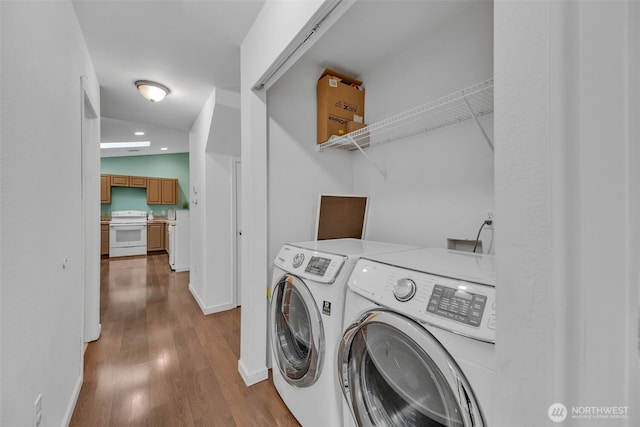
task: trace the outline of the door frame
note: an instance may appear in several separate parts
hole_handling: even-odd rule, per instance
[[[241,250],[242,235],[241,212],[242,212],[241,205],[241,159],[235,156],[232,161],[232,231],[233,235],[232,242],[233,258],[232,265],[233,289],[233,305],[237,307],[241,305]]]
[[[83,311],[82,336],[83,343],[98,340],[101,332],[100,315],[100,227],[98,220],[100,212],[100,192],[99,141],[99,118],[97,105],[93,100],[88,87],[88,76],[81,76],[81,99],[80,104],[81,110],[81,136],[80,140],[81,164],[81,238],[82,290]]]

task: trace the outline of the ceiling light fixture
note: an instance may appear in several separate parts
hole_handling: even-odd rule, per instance
[[[123,148],[146,147],[150,147],[150,141],[136,141],[132,142],[100,142],[100,149],[117,148]]]
[[[161,151],[166,151],[169,149],[167,147],[163,147],[162,146]]]
[[[135,84],[142,96],[151,101],[152,102],[158,102],[165,98],[164,97],[170,93],[170,89],[163,85],[152,81],[144,80],[137,80]]]
[[[141,136],[145,135],[145,132],[141,131],[137,131],[133,134],[137,136]]]

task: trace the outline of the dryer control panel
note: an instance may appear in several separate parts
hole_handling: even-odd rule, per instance
[[[404,268],[361,258],[356,264],[348,281],[348,287],[353,291],[377,304],[425,323],[465,336],[487,342],[495,342],[496,315],[495,296],[495,286],[476,283],[451,277],[446,277]]]
[[[339,274],[346,260],[346,256],[320,252],[288,245],[284,245],[281,249],[273,263],[281,269],[302,278],[316,282],[330,284],[334,282]]]

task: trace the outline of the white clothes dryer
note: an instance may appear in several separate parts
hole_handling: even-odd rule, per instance
[[[344,426],[413,426],[482,427],[491,425],[492,387],[495,369],[495,279],[492,256],[439,249],[421,249],[394,254],[369,256],[358,261],[348,281],[344,319],[344,333],[339,346],[337,360],[338,380],[343,392]]]
[[[283,400],[297,420],[305,427],[341,426],[342,422],[341,392],[336,381],[337,375],[335,361],[338,344],[342,331],[346,282],[356,261],[360,256],[411,249],[416,247],[355,239],[337,239],[284,244],[275,259],[271,292],[270,317],[270,331],[274,384]]]

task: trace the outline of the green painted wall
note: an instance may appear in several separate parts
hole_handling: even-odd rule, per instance
[[[189,190],[189,153],[174,154],[101,158],[101,174],[113,174],[169,178],[178,178],[178,205],[146,205],[146,189],[140,188],[112,187],[111,204],[102,204],[101,215],[118,210],[136,210],[153,211],[155,216],[166,215],[166,210],[170,208],[177,208],[182,209],[183,202],[188,202]]]

